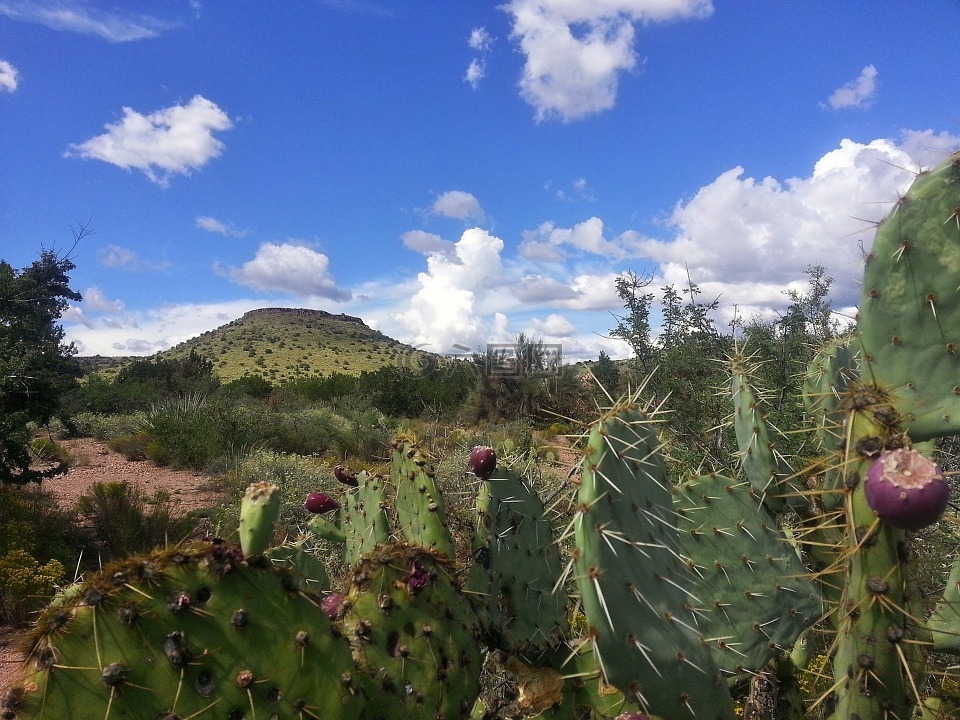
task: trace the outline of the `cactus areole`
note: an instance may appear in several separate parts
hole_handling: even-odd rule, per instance
[[[932,461],[911,448],[901,448],[881,454],[869,469],[864,488],[868,504],[882,520],[897,528],[914,531],[930,525],[937,521],[945,512],[949,496],[949,488],[939,467]]]
[[[475,446],[470,454],[469,461],[470,470],[478,477],[484,480],[489,478],[495,472],[497,460],[495,450],[487,446]]]

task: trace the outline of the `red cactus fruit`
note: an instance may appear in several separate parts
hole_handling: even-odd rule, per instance
[[[312,492],[307,495],[305,503],[305,507],[310,513],[321,514],[337,510],[341,506],[337,500],[326,494],[321,492]]]
[[[934,462],[909,447],[882,453],[868,471],[864,487],[867,502],[882,520],[897,528],[914,531],[932,524],[942,516],[946,509],[949,496],[949,488],[940,469]]]
[[[337,464],[333,470],[335,479],[342,483],[351,487],[358,487],[358,481],[355,473],[353,473],[342,465]]]
[[[344,596],[336,593],[332,593],[323,597],[321,604],[321,609],[329,618],[335,620],[343,616],[343,610]]]
[[[478,477],[482,479],[487,479],[492,475],[496,468],[497,457],[494,449],[488,446],[475,446],[470,454],[469,461],[469,466],[472,472]]]
[[[648,716],[642,713],[638,712],[634,712],[624,712],[617,716],[616,720],[649,720]]]

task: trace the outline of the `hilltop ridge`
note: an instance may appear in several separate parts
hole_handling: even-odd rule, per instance
[[[359,317],[306,308],[267,307],[247,311],[239,318],[149,357],[155,359],[187,357],[193,350],[209,359],[222,382],[229,382],[245,375],[261,376],[273,383],[339,373],[354,375],[388,366],[417,367],[425,353],[371,328]],[[76,358],[88,372],[119,367],[140,358]]]

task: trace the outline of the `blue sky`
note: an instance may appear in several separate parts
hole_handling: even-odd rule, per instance
[[[0,0],[0,258],[24,268],[45,248],[69,249],[80,225],[92,231],[73,250],[73,284],[86,298],[64,316],[64,327],[82,354],[151,354],[264,306],[312,307],[359,316],[392,337],[441,353],[512,339],[520,331],[563,345],[569,358],[626,357],[627,347],[606,337],[620,306],[613,279],[624,270],[655,273],[654,287],[697,281],[705,299],[721,298],[719,321],[783,311],[786,288],[804,288],[806,266],[822,263],[835,278],[835,307],[855,306],[862,248],[872,241],[871,223],[884,215],[916,171],[960,147],[960,86],[951,79],[960,65],[960,5],[955,0],[815,2],[752,0],[288,0],[281,2],[190,0]]]

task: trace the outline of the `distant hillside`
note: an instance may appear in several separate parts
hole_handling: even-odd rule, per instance
[[[318,310],[286,308],[265,308],[247,312],[241,318],[152,356],[156,358],[185,357],[193,350],[212,360],[216,373],[225,383],[245,375],[259,375],[273,383],[299,378],[328,375],[337,372],[356,375],[365,370],[374,370],[387,365],[417,366],[423,353],[368,327],[360,318]],[[105,358],[79,358],[84,366],[101,369],[112,364]]]

